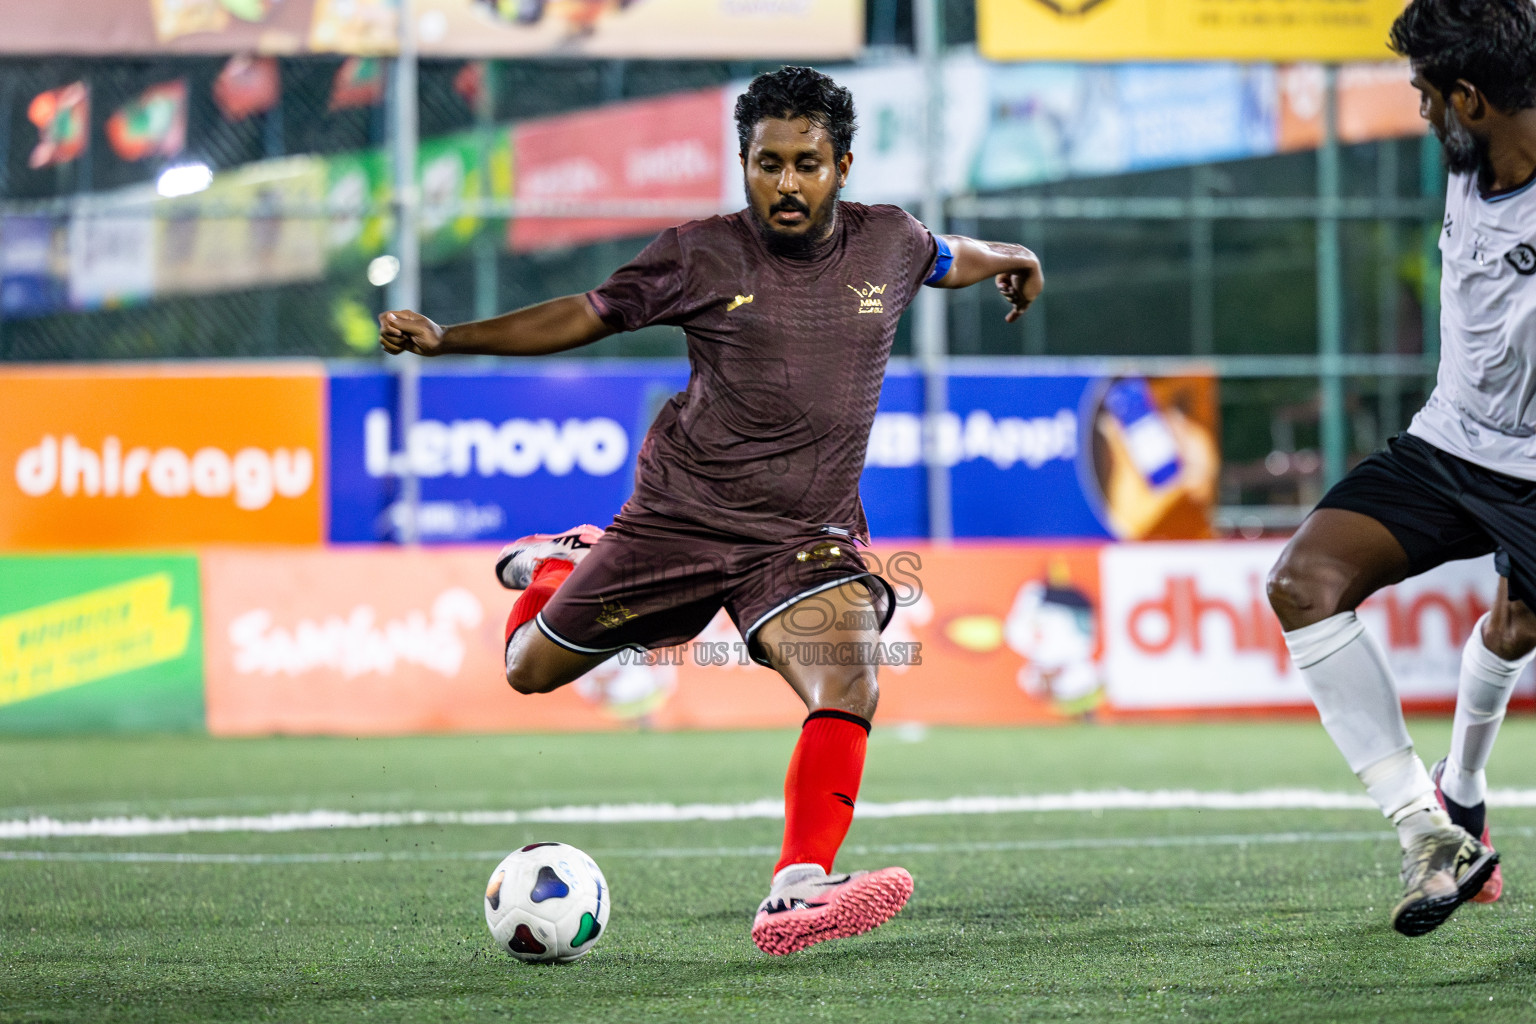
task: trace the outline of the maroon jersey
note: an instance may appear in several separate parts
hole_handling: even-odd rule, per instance
[[[662,323],[684,328],[692,374],[686,391],[673,397],[657,416],[639,452],[636,489],[628,504],[728,534],[774,541],[829,525],[868,541],[858,483],[897,322],[936,263],[937,243],[925,227],[898,207],[839,203],[835,230],[827,241],[802,257],[770,253],[748,211],[688,223],[664,232],[588,297],[606,324],[621,331]]]

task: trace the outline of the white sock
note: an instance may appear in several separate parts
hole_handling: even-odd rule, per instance
[[[1452,824],[1447,813],[1437,805],[1432,809],[1419,809],[1404,817],[1396,823],[1397,830],[1401,845],[1406,850],[1414,839],[1421,835],[1450,827]]]
[[[1402,831],[1405,821],[1411,817],[1421,817],[1421,812],[1444,813],[1434,795],[1433,784],[1420,758],[1409,747],[1393,753],[1361,770],[1357,775],[1381,810]]]
[[[1474,806],[1486,800],[1486,777],[1484,771],[1515,684],[1536,651],[1514,661],[1505,660],[1488,649],[1483,639],[1483,628],[1489,617],[1486,613],[1476,624],[1463,650],[1451,748],[1441,780],[1441,791],[1451,800],[1464,806]]]
[[[1323,726],[1385,816],[1396,823],[1419,810],[1436,809],[1433,784],[1411,745],[1393,679],[1383,653],[1352,610],[1284,634],[1287,646],[1321,718]]]

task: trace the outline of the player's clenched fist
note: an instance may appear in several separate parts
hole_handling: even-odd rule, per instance
[[[443,328],[425,316],[410,310],[397,310],[380,313],[380,344],[387,353],[392,354],[408,351],[424,356],[438,355],[443,352]]]

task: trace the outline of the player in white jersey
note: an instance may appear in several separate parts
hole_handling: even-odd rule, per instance
[[[1450,177],[1442,237],[1442,352],[1436,389],[1405,433],[1363,461],[1326,495],[1284,551],[1268,579],[1269,598],[1325,728],[1382,811],[1396,825],[1403,848],[1404,896],[1392,912],[1392,926],[1405,935],[1426,934],[1495,880],[1499,857],[1487,842],[1482,770],[1514,682],[1536,648],[1536,452],[1536,38],[1536,5],[1530,0],[1412,0],[1391,29],[1392,48],[1410,60],[1423,116],[1442,142]],[[1384,654],[1356,618],[1355,609],[1376,590],[1449,561],[1493,553],[1501,575],[1497,599],[1470,636],[1464,652],[1452,752],[1432,777],[1414,751]]]

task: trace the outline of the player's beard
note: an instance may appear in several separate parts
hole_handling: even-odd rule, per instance
[[[1481,169],[1485,161],[1484,149],[1451,109],[1447,108],[1441,125],[1434,126],[1436,135],[1441,143],[1445,164],[1452,174],[1469,174]]]
[[[820,210],[813,214],[805,203],[782,199],[769,209],[769,216],[780,209],[796,209],[804,211],[811,220],[806,231],[796,234],[787,234],[777,229],[759,215],[754,205],[749,202],[748,206],[765,245],[773,254],[785,256],[801,256],[816,250],[830,235],[835,224],[836,211],[840,193],[840,185],[835,184]]]

